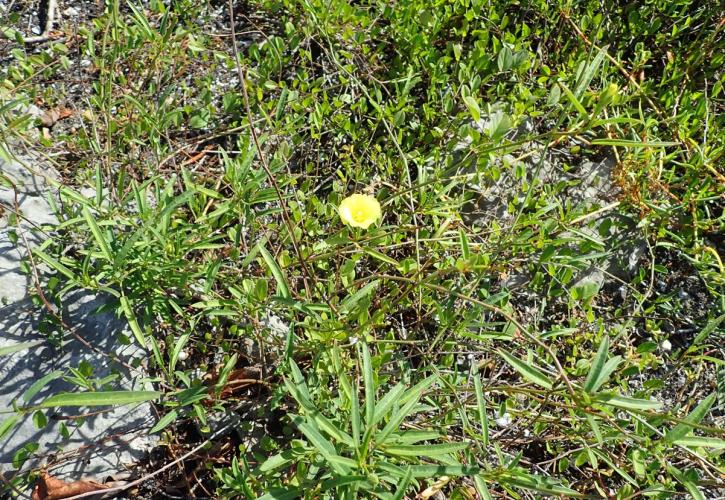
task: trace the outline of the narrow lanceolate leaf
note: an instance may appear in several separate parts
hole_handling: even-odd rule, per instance
[[[385,452],[392,455],[407,456],[415,456],[419,457],[426,456],[430,457],[433,456],[444,455],[464,450],[470,446],[468,443],[445,443],[441,444],[421,445],[386,445],[384,448]]]
[[[725,319],[725,314],[723,314],[718,317],[712,320],[697,334],[693,340],[691,345],[688,351],[694,350],[704,342],[707,338]]]
[[[162,430],[169,425],[175,421],[178,417],[178,413],[176,410],[172,410],[163,417],[150,429],[149,433],[153,434]]]
[[[536,384],[546,389],[552,389],[553,385],[552,381],[538,368],[535,365],[527,363],[523,361],[504,350],[498,350],[499,354],[517,371],[525,378],[531,382]]]
[[[290,298],[291,296],[286,279],[280,267],[272,255],[268,252],[264,246],[260,245],[259,247],[259,251],[265,263],[270,270],[277,284],[277,294],[283,298]]]
[[[482,473],[481,467],[475,466],[470,466],[462,465],[458,466],[434,465],[419,465],[410,467],[413,477],[418,478],[428,478],[444,476],[470,476]]]
[[[400,263],[394,259],[383,253],[374,249],[365,247],[363,250],[365,253],[376,259],[393,265],[397,267],[400,266]]]
[[[17,343],[4,347],[0,347],[0,356],[3,356],[26,350],[39,345],[45,342],[44,340],[34,341]]]
[[[406,470],[405,475],[402,480],[398,483],[396,492],[393,496],[391,500],[402,500],[404,497],[408,487],[413,475],[412,469],[409,466]]]
[[[119,298],[121,309],[125,317],[134,336],[141,347],[146,348],[146,343],[145,338],[134,313],[130,303],[125,295],[121,295]]]
[[[340,429],[330,420],[322,414],[319,410],[289,379],[285,379],[284,383],[290,393],[305,411],[309,418],[313,420],[319,428],[325,432],[338,442],[342,442],[349,446],[353,446],[353,438],[344,431]]]
[[[23,398],[25,402],[30,402],[31,399],[50,382],[64,375],[65,371],[58,370],[50,373],[35,381],[23,394]]]
[[[104,258],[110,262],[114,261],[109,245],[95,219],[87,207],[83,205],[82,212],[84,217],[95,240],[99,247]]]
[[[61,393],[50,397],[44,400],[39,406],[45,408],[71,406],[109,406],[133,404],[148,401],[155,400],[161,397],[162,393],[157,391],[98,391],[96,392],[72,393]]]
[[[507,484],[517,487],[526,489],[542,493],[560,495],[565,495],[566,498],[583,496],[576,491],[561,484],[551,478],[523,472],[515,472],[499,478],[501,482]]]
[[[689,474],[684,474],[678,469],[671,465],[668,465],[667,468],[668,472],[678,480],[688,491],[692,499],[697,500],[705,500],[704,496],[698,487],[698,486],[691,478]]]
[[[602,403],[612,406],[629,410],[657,410],[662,407],[662,403],[655,400],[650,400],[631,398],[619,395],[607,394],[601,394],[597,396],[597,400]]]
[[[20,415],[13,415],[8,418],[0,422],[0,441],[4,438],[20,420]]]
[[[303,490],[296,488],[292,488],[284,489],[278,488],[271,490],[267,493],[257,498],[257,500],[293,500],[301,498],[303,493]]]
[[[353,460],[337,455],[336,451],[333,445],[312,425],[299,416],[294,416],[292,420],[296,427],[305,435],[312,445],[328,463],[336,473],[345,475],[349,474],[350,468],[358,466]]]
[[[574,94],[563,82],[559,82],[558,85],[564,92],[567,97],[575,108],[583,117],[588,118],[588,113],[579,100]]]
[[[372,294],[379,284],[379,280],[374,280],[361,288],[343,300],[339,310],[341,314],[343,314],[352,311],[358,303],[369,295]]]
[[[273,471],[286,466],[294,461],[297,456],[295,450],[289,449],[272,456],[267,459],[258,467],[257,471],[264,473]]]
[[[725,440],[716,438],[699,436],[690,436],[677,439],[673,441],[673,444],[693,448],[709,448],[719,450],[725,449]]]
[[[473,374],[475,391],[476,395],[479,418],[483,440],[483,445],[488,447],[489,439],[488,417],[485,397],[483,393],[481,378],[479,373]]]
[[[461,253],[464,259],[470,259],[470,250],[469,246],[468,239],[464,230],[459,228],[459,234],[461,250]]]
[[[697,406],[684,420],[685,421],[678,424],[665,434],[664,438],[665,442],[672,443],[685,437],[694,429],[689,424],[698,424],[707,414],[714,403],[716,395],[713,393],[701,401]]]
[[[681,145],[677,142],[657,141],[650,142],[620,139],[595,139],[591,141],[591,145],[600,145],[617,146],[633,148],[662,147],[672,147]]]
[[[71,270],[60,262],[44,252],[36,248],[32,250],[33,254],[44,262],[54,270],[64,276],[70,280],[75,280],[75,276]]]
[[[594,59],[583,67],[582,71],[578,74],[576,86],[573,93],[578,98],[580,98],[593,79],[604,59],[605,55],[605,50],[603,47],[597,54]]]
[[[369,349],[367,343],[363,343],[361,347],[362,353],[363,376],[365,396],[365,420],[366,426],[371,427],[370,424],[373,421],[375,412],[375,397],[376,389],[374,379],[372,366]]]
[[[596,355],[592,363],[591,368],[584,384],[584,390],[589,393],[592,393],[601,385],[600,380],[601,374],[608,357],[609,347],[609,337],[605,336],[602,340]]]
[[[405,390],[405,384],[399,383],[388,392],[376,405],[374,415],[372,421],[367,424],[370,425],[375,425],[388,413],[394,404],[399,402],[399,398]]]
[[[492,497],[488,489],[484,478],[480,475],[474,475],[474,482],[476,489],[480,496],[484,500],[492,500]]]

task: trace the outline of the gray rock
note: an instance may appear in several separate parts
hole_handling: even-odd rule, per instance
[[[616,159],[609,157],[595,161],[590,160],[576,161],[576,157],[565,150],[551,149],[545,152],[535,143],[524,144],[515,155],[487,156],[479,158],[470,151],[470,141],[462,141],[453,148],[454,164],[459,166],[455,174],[479,172],[480,176],[466,186],[467,191],[474,193],[473,199],[464,207],[461,215],[467,224],[486,228],[494,221],[504,228],[514,222],[526,194],[522,189],[522,180],[513,175],[518,162],[522,162],[527,181],[542,185],[558,185],[565,188],[560,192],[558,201],[583,215],[593,214],[577,226],[577,231],[602,242],[604,255],[586,263],[569,284],[569,288],[582,287],[588,293],[630,278],[637,272],[639,264],[647,249],[644,233],[637,227],[637,222],[613,210],[597,211],[615,201],[621,192],[614,178]],[[524,290],[532,277],[527,270],[509,274],[502,284],[509,289]],[[521,140],[535,128],[530,119],[524,119],[518,126],[510,131],[509,137]],[[480,131],[485,129],[490,120],[488,116],[471,125]],[[494,177],[485,173],[495,169],[499,174]],[[578,236],[564,233],[561,237],[574,236],[572,240],[579,240]]]
[[[132,339],[126,323],[107,310],[99,313],[100,308],[108,309],[108,298],[77,290],[63,297],[59,309],[64,321],[73,331],[64,331],[50,320],[46,310],[33,302],[30,296],[34,287],[29,276],[20,271],[20,263],[28,252],[21,237],[15,245],[10,232],[22,232],[31,247],[40,243],[45,237],[39,227],[56,221],[47,198],[53,194],[49,180],[57,175],[51,169],[34,158],[23,158],[23,162],[0,160],[0,172],[12,180],[17,189],[0,188],[0,333],[0,349],[24,342],[38,342],[33,347],[4,356],[0,360],[0,408],[4,409],[0,422],[15,416],[14,407],[25,408],[18,421],[0,441],[0,473],[11,474],[45,466],[53,475],[75,480],[82,476],[100,479],[123,471],[126,466],[135,463],[154,446],[156,438],[148,436],[148,430],[154,423],[155,415],[150,404],[114,407],[30,409],[48,397],[63,391],[85,390],[61,377],[74,375],[71,370],[90,371],[89,380],[94,381],[109,377],[97,390],[126,390],[149,389],[144,381],[143,362],[147,354],[133,344],[120,342],[121,334]],[[59,375],[26,401],[22,395],[38,380],[51,373]],[[16,198],[19,215],[15,224],[10,224],[9,217],[16,212]],[[34,422],[47,419],[47,424],[40,430]],[[24,450],[28,460],[21,460]],[[32,165],[33,172],[23,165]]]

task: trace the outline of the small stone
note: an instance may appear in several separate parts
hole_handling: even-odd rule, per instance
[[[494,420],[498,427],[507,427],[511,424],[512,420],[511,416],[509,413],[505,413]]]

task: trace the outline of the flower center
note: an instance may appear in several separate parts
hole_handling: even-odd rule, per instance
[[[365,220],[365,211],[361,209],[359,209],[354,211],[353,216],[354,220],[361,222]]]

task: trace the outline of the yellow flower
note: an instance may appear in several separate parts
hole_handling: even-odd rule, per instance
[[[338,209],[341,220],[345,223],[351,226],[366,229],[382,216],[381,208],[379,203],[373,196],[360,194],[354,194],[342,200]]]

